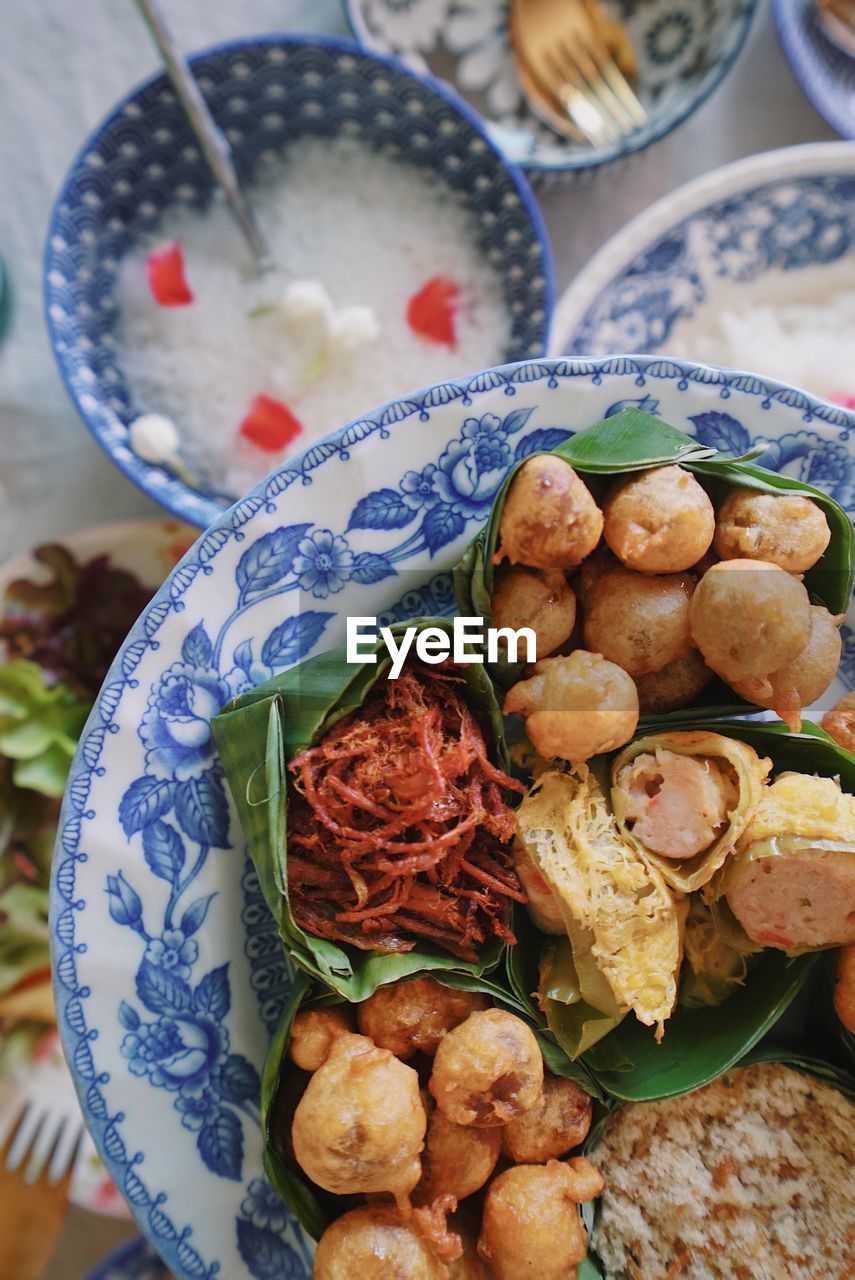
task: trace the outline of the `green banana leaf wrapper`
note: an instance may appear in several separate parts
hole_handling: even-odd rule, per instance
[[[214,738],[266,902],[274,918],[286,952],[295,965],[348,1001],[364,1000],[380,985],[424,972],[449,973],[481,977],[501,962],[504,946],[498,938],[484,947],[477,963],[466,962],[430,944],[417,944],[411,952],[390,954],[362,951],[312,936],[299,927],[290,911],[287,882],[287,769],[289,761],[347,715],[359,709],[378,681],[384,677],[391,661],[379,640],[376,664],[347,664],[343,647],[310,658],[229,703],[212,722]],[[465,679],[468,700],[486,734],[493,761],[506,769],[508,762],[501,714],[485,666],[473,663],[460,669]],[[451,634],[449,619],[419,619],[391,628],[396,637],[408,626],[440,628]]]
[[[260,1102],[265,1171],[271,1183],[308,1233],[317,1240],[333,1220],[362,1201],[360,1197],[340,1197],[326,1192],[308,1179],[294,1159],[288,1138],[292,1117],[309,1076],[292,1065],[287,1056],[292,1022],[299,1010],[327,1007],[342,1002],[342,998],[323,984],[312,981],[306,973],[297,972],[290,996],[268,1050],[263,1070]],[[502,973],[498,973],[495,980],[470,974],[440,971],[432,975],[444,985],[485,995],[494,1003],[529,1021],[529,1009],[506,987],[501,985]],[[571,1063],[550,1038],[535,1030],[547,1069],[578,1082],[602,1104],[605,1098],[584,1066]]]
[[[717,956],[704,984],[696,984],[695,996],[712,994],[718,1003],[698,998],[690,1008],[679,1004],[665,1025],[664,1039],[657,1046],[652,1029],[625,1015],[616,1018],[613,1006],[593,1007],[580,996],[585,988],[569,943],[539,934],[532,924],[517,924],[518,945],[505,956],[509,986],[519,1000],[528,1004],[530,1018],[573,1060],[587,1069],[603,1093],[619,1101],[650,1101],[689,1092],[702,1086],[743,1059],[778,1021],[810,978],[820,957],[817,951],[796,955],[773,949],[759,950],[743,932],[723,901],[713,904],[713,914],[729,953],[731,966],[722,985],[721,958]],[[780,722],[724,719],[703,722],[704,729],[741,740],[772,760],[774,773],[790,770],[839,778],[844,789],[855,794],[855,755],[839,747],[820,727],[804,722],[799,735]],[[644,727],[644,736],[675,729],[673,722],[667,716]],[[750,960],[743,977],[741,957]]]
[[[834,614],[847,611],[852,593],[854,560],[852,524],[843,508],[823,491],[739,458],[732,458],[702,444],[659,419],[632,407],[575,434],[550,452],[567,460],[587,481],[598,500],[613,480],[629,473],[675,463],[695,474],[716,502],[733,486],[774,494],[797,494],[813,499],[826,515],[831,533],[830,545],[815,566],[803,576],[811,598]],[[499,541],[499,528],[510,485],[524,458],[510,469],[496,497],[487,524],[470,545],[453,572],[459,614],[483,617],[486,626],[491,623],[494,580],[494,557]],[[690,714],[697,721],[701,707],[716,715],[740,712],[748,705],[717,678],[709,685]],[[523,664],[491,664],[492,677],[504,687],[517,681]]]

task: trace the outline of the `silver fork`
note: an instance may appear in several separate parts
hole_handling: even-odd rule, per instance
[[[71,1167],[76,1156],[83,1130],[83,1121],[71,1078],[63,1059],[57,1054],[37,1063],[31,1072],[23,1089],[16,1092],[14,1104],[8,1107],[0,1118],[0,1148],[5,1148],[4,1167],[9,1174],[23,1168],[23,1182],[28,1185],[36,1181],[47,1166],[47,1177],[50,1184],[59,1182]]]

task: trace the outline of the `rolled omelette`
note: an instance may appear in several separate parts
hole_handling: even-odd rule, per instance
[[[588,766],[580,765],[568,771],[549,770],[540,776],[516,811],[517,834],[530,862],[550,888],[572,945],[583,1001],[611,1017],[631,1009],[643,1024],[657,1026],[659,1036],[675,1004],[682,951],[682,924],[685,914],[661,875],[617,828],[603,789]]]
[[[611,801],[618,828],[674,891],[689,893],[705,887],[735,849],[757,809],[771,764],[746,743],[707,730],[695,729],[647,735],[627,745],[612,762]]]
[[[780,774],[766,791],[733,859],[715,880],[715,896],[724,898],[736,919],[754,943],[795,952],[855,942],[855,797],[843,792],[837,779],[789,772]]]

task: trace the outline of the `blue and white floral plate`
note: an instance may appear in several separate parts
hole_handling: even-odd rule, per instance
[[[685,356],[691,339],[722,308],[743,303],[777,304],[829,297],[844,287],[855,292],[855,143],[830,142],[808,144],[753,156],[718,169],[682,187],[650,206],[609,241],[570,285],[556,306],[550,340],[551,354],[600,356],[620,350]]]
[[[648,124],[619,142],[603,148],[582,147],[560,137],[541,123],[526,107],[515,71],[507,30],[509,0],[344,0],[353,33],[368,49],[397,55],[416,71],[430,71],[445,78],[487,117],[493,138],[511,161],[522,165],[539,188],[566,186],[644,148],[668,134],[702,104],[730,69],[745,40],[757,0],[605,0],[605,8],[627,24],[639,57],[639,90],[649,114]]]
[[[128,638],[105,683],[74,762],[55,857],[52,910],[55,991],[65,1048],[94,1139],[142,1229],[180,1280],[309,1280],[312,1250],[263,1176],[257,1105],[260,1064],[289,987],[285,966],[213,752],[208,719],[231,695],[344,638],[346,614],[378,615],[389,620],[453,610],[450,569],[483,521],[509,463],[629,404],[639,405],[711,444],[738,452],[760,443],[765,462],[825,486],[853,510],[853,414],[759,378],[642,356],[601,361],[540,361],[508,366],[415,394],[345,428],[278,471],[218,519],[182,560]],[[849,631],[846,662],[836,695],[855,680]]]

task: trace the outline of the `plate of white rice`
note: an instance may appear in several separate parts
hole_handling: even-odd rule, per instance
[[[555,312],[550,345],[552,354],[599,356],[615,353],[658,353],[783,380],[808,392],[849,407],[855,404],[855,142],[807,144],[767,153],[717,169],[654,203],[609,242],[568,288]]]

